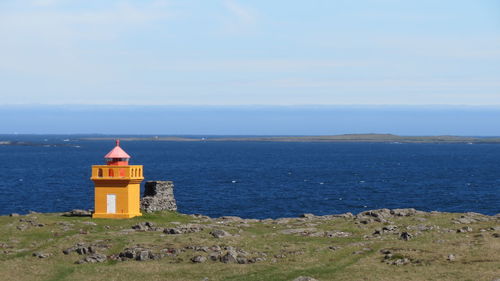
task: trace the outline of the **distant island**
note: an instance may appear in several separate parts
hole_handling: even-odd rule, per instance
[[[246,136],[242,137],[235,136],[227,137],[187,137],[165,136],[137,137],[125,137],[120,139],[124,141],[170,141],[209,142],[232,141],[245,141],[268,142],[366,142],[389,143],[472,143],[500,143],[500,137],[474,137],[452,136],[401,136],[390,134],[345,134],[341,135],[309,136],[260,136],[250,137]],[[90,137],[88,138],[79,138],[82,140],[112,140],[116,137]]]

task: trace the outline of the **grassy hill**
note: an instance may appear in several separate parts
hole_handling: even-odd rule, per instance
[[[59,213],[45,214],[36,213],[19,216],[0,216],[0,280],[6,280],[198,280],[293,280],[299,276],[308,276],[320,280],[456,280],[491,281],[500,277],[500,216],[487,216],[473,213],[461,214],[455,213],[421,212],[410,209],[393,210],[381,209],[354,215],[350,214],[323,216],[306,215],[301,218],[255,220],[232,217],[213,218],[169,212],[150,214],[127,220],[93,219],[89,217],[66,217]]]

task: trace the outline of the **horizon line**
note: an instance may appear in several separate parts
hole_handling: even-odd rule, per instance
[[[150,107],[298,107],[296,108],[303,107],[471,107],[475,108],[479,107],[500,108],[500,104],[425,104],[90,104],[92,103],[84,104],[66,103],[56,104],[46,103],[48,104],[34,103],[24,103],[22,104],[0,104],[0,107],[62,107],[66,106],[75,107],[86,107],[90,106],[95,107]]]

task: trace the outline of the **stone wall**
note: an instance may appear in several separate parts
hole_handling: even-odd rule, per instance
[[[158,211],[162,211],[167,210],[172,211],[176,211],[177,207],[173,192],[174,186],[173,181],[146,181],[143,196],[141,200],[141,210],[147,213]]]

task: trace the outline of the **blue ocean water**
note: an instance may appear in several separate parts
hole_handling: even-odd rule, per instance
[[[360,211],[379,208],[403,208],[410,207],[427,211],[433,210],[455,212],[472,211],[490,215],[500,213],[500,144],[415,144],[369,143],[217,142],[176,142],[126,141],[121,146],[132,156],[131,164],[143,164],[146,180],[173,180],[175,184],[175,194],[180,212],[205,214],[211,216],[233,215],[249,218],[272,218],[294,216],[304,213],[313,213],[318,215]],[[18,140],[46,144],[60,143],[68,146],[0,146],[0,214],[25,213],[31,210],[42,212],[59,212],[78,208],[89,209],[93,207],[93,185],[89,178],[91,165],[104,163],[103,156],[114,147],[114,141],[88,141],[78,140],[73,136],[53,136],[0,136],[0,140]]]

